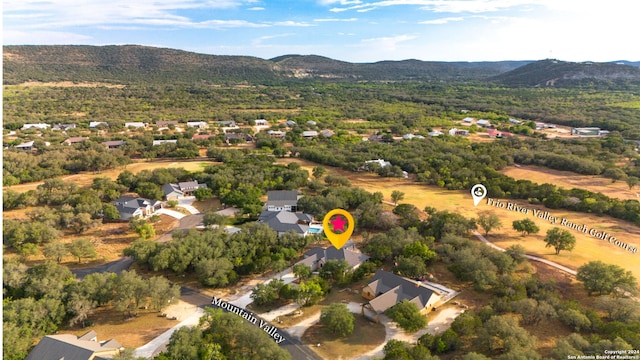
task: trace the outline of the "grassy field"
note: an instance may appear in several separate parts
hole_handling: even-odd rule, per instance
[[[384,342],[385,336],[385,330],[384,325],[375,323],[355,313],[354,332],[348,336],[343,338],[337,337],[327,331],[322,325],[318,323],[307,329],[302,338],[303,343],[308,344],[320,344],[320,347],[312,347],[313,350],[325,359],[332,359],[336,360],[349,359],[367,352],[375,348]]]
[[[573,172],[554,170],[538,166],[528,166],[508,167],[500,172],[517,180],[528,180],[540,184],[549,183],[565,189],[579,188],[588,190],[594,192],[599,192],[609,197],[621,199],[639,199],[640,189],[638,188],[631,190],[624,181],[618,181],[612,184],[612,180],[599,176],[580,175]]]
[[[106,177],[115,180],[122,171],[128,170],[135,174],[143,170],[152,170],[160,168],[183,168],[188,171],[200,171],[209,165],[218,164],[217,162],[205,161],[180,161],[142,162],[135,162],[124,167],[113,169],[99,173],[82,173],[60,177],[65,181],[76,182],[79,186],[90,185],[95,177]],[[21,184],[2,188],[6,190],[10,189],[14,191],[21,192],[36,189],[42,182]]]
[[[611,244],[588,235],[565,227],[560,227],[569,230],[577,239],[577,245],[573,252],[562,252],[556,256],[552,248],[546,248],[543,239],[547,230],[560,225],[553,225],[549,222],[529,215],[489,206],[484,199],[476,208],[469,193],[465,191],[451,191],[436,187],[416,183],[408,179],[390,178],[382,178],[374,174],[366,173],[355,173],[325,166],[330,174],[337,174],[347,177],[353,185],[371,192],[382,192],[386,201],[391,201],[391,191],[398,190],[405,193],[405,198],[399,203],[411,203],[421,210],[427,206],[458,213],[466,217],[477,218],[479,213],[486,212],[500,216],[503,227],[489,234],[488,239],[503,248],[516,244],[523,245],[529,254],[542,257],[574,269],[592,260],[598,260],[619,265],[633,272],[640,279],[640,254],[634,254]],[[640,228],[628,222],[608,217],[563,210],[549,210],[554,217],[565,218],[574,223],[581,224],[604,231],[622,241],[640,248]],[[526,217],[533,219],[540,228],[539,234],[523,237],[510,227],[514,220],[521,220]],[[503,200],[503,202],[510,202],[526,208],[547,211],[544,206],[535,206],[520,200]],[[278,162],[286,163],[297,160],[305,169],[313,168],[317,164],[299,159],[282,159]]]

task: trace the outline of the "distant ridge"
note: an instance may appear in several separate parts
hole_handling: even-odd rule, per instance
[[[332,81],[399,81],[412,80],[435,81],[457,81],[480,80],[514,69],[530,62],[525,61],[481,62],[430,62],[417,60],[387,61],[372,63],[350,63],[315,55],[285,55],[268,60],[247,56],[224,56],[200,54],[179,50],[132,45],[112,46],[79,46],[62,45],[58,46],[3,46],[4,84],[15,84],[27,81],[92,81],[122,83],[147,82],[223,82],[261,84],[279,83],[304,79]]]
[[[640,67],[633,66],[618,62],[614,63],[606,63],[584,62],[580,63],[563,61],[552,59],[547,59],[528,64],[508,72],[503,73],[492,78],[491,80],[498,83],[509,86],[517,86],[538,87],[553,86],[562,87],[586,85],[597,83],[602,84],[622,85],[625,84],[640,84]],[[633,64],[630,61],[625,63]]]

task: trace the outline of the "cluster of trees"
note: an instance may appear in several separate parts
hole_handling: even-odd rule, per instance
[[[33,345],[35,339],[55,332],[62,326],[67,324],[71,326],[82,325],[89,319],[97,307],[112,306],[129,316],[136,315],[141,307],[149,307],[160,312],[171,300],[179,298],[179,288],[170,284],[164,277],[155,277],[144,279],[135,273],[125,271],[119,274],[107,273],[96,273],[88,275],[81,281],[77,281],[68,268],[51,261],[30,267],[18,262],[8,261],[3,265],[3,359],[23,359]]]
[[[185,326],[175,331],[172,335],[165,351],[154,358],[158,360],[191,359],[234,359],[239,358],[255,360],[285,360],[291,358],[289,353],[273,341],[269,335],[259,327],[249,323],[244,319],[232,313],[226,313],[219,309],[205,308],[205,315],[201,318],[198,326],[191,327]]]
[[[126,255],[134,257],[135,261],[155,271],[172,271],[177,274],[195,273],[203,285],[214,287],[222,287],[235,283],[241,275],[260,273],[271,270],[278,272],[288,267],[291,260],[297,257],[300,251],[312,241],[312,236],[302,237],[294,233],[289,233],[279,236],[265,224],[257,223],[248,223],[243,226],[241,232],[230,235],[219,229],[210,229],[203,231],[190,230],[186,232],[174,232],[172,242],[158,243],[149,240],[139,239],[133,242],[125,251]]]
[[[107,178],[96,178],[90,187],[79,187],[74,183],[57,178],[46,180],[34,190],[21,193],[10,190],[3,191],[3,209],[9,210],[31,206],[38,206],[26,212],[28,219],[5,219],[3,230],[3,243],[14,248],[19,251],[24,251],[29,256],[36,246],[53,243],[60,236],[63,231],[80,234],[96,226],[103,221],[110,221],[119,219],[119,214],[117,210],[112,204],[106,202],[117,198],[126,190],[123,186]]]
[[[35,152],[28,152],[10,149],[3,151],[3,185],[8,186],[22,183],[39,181],[63,175],[85,171],[99,172],[123,166],[131,162],[130,157],[121,150],[109,151],[101,144],[88,140],[82,143],[71,146],[57,145],[45,146],[44,141],[35,141],[34,146],[39,150]]]

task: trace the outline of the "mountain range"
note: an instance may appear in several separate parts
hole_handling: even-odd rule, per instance
[[[214,83],[282,84],[292,81],[314,80],[319,81],[483,81],[509,86],[571,86],[597,83],[616,84],[640,84],[640,62],[617,61],[610,63],[575,63],[549,59],[538,61],[452,62],[439,62],[415,60],[385,61],[370,63],[350,63],[314,55],[286,55],[268,59],[246,56],[225,56],[200,54],[179,50],[132,45],[114,46],[3,46],[3,84],[16,84],[28,81],[90,81],[114,83],[155,83],[160,82],[191,83],[195,82]]]

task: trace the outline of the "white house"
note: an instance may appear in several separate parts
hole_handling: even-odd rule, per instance
[[[148,125],[146,123],[142,122],[125,122],[125,127],[127,128],[131,127],[136,128],[144,128]]]
[[[258,126],[269,126],[269,124],[267,120],[263,119],[256,119],[255,121],[255,125]]]
[[[434,131],[429,132],[428,135],[434,137],[440,136],[444,134],[442,132],[438,130],[434,130]]]
[[[468,123],[472,123],[475,119],[472,117],[467,117],[463,119],[463,122]]]
[[[93,121],[89,123],[89,127],[91,128],[95,128],[101,125],[107,126],[108,128],[108,124],[105,122],[97,121]]]
[[[267,211],[282,211],[282,210],[294,212],[297,210],[298,194],[297,190],[276,190],[272,191],[268,191],[267,197],[268,197],[266,205]]]
[[[153,140],[152,146],[157,146],[170,143],[175,144],[177,143],[177,140],[173,139],[171,140]]]
[[[302,133],[302,137],[307,138],[314,138],[318,136],[318,132],[316,131],[303,131]]]
[[[208,126],[207,122],[203,121],[194,121],[190,122],[187,122],[187,127],[197,128],[200,129],[204,129],[208,128]]]
[[[24,124],[21,130],[26,130],[31,128],[42,129],[46,129],[50,127],[50,125],[49,124],[41,123],[27,123],[29,124]]]
[[[490,126],[490,122],[489,120],[481,119],[476,122],[476,123],[478,126],[485,127]]]

